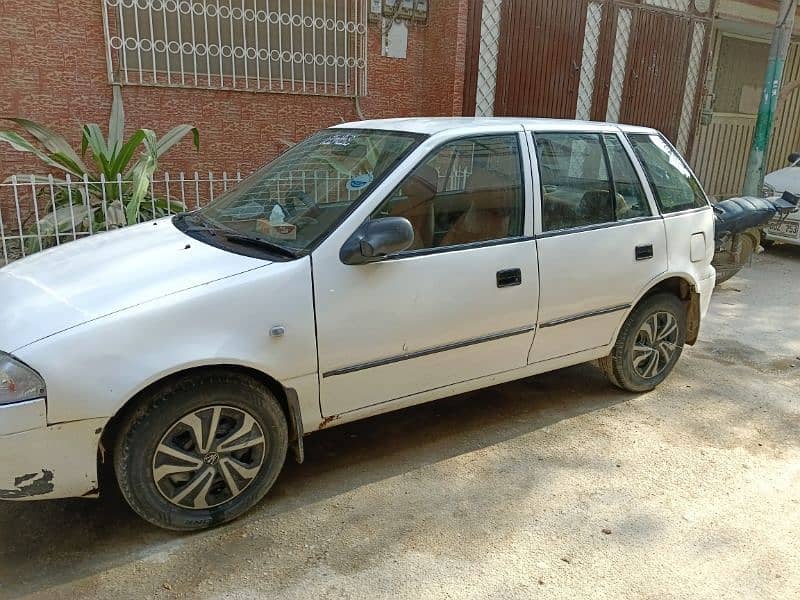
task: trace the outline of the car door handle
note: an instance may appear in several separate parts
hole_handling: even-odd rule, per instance
[[[521,269],[517,268],[513,269],[509,269],[498,271],[496,275],[497,288],[510,287],[521,285],[522,281]]]
[[[648,244],[646,245],[640,245],[635,248],[635,257],[637,261],[652,259],[654,256],[653,244]]]

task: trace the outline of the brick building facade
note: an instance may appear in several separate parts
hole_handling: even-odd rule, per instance
[[[27,2],[0,1],[0,116],[21,116],[47,124],[79,145],[81,124],[95,121],[105,130],[111,106],[112,89],[108,78],[102,0],[31,0]],[[164,170],[249,172],[285,149],[284,141],[297,141],[319,128],[358,118],[354,99],[345,97],[125,85],[122,89],[128,131],[145,126],[161,134],[178,123],[192,123],[200,129],[201,149],[198,155],[187,140],[164,157],[159,167]],[[409,24],[406,58],[385,58],[381,52],[381,23],[370,22],[367,29],[367,95],[360,101],[363,114],[370,118],[418,115],[461,115],[468,0],[431,3],[427,22]],[[5,144],[0,146],[0,175],[43,170],[35,159],[13,151]]]
[[[714,79],[724,69],[740,71],[743,61],[720,61],[722,35],[760,44],[763,55],[775,20],[777,0],[427,0],[427,21],[410,21],[403,59],[384,56],[382,22],[366,18],[366,94],[359,101],[367,118],[419,115],[489,114],[618,120],[654,126],[664,130],[690,159],[711,193],[725,195],[737,191],[754,121],[753,114],[719,115]],[[0,0],[0,116],[22,116],[48,124],[78,145],[81,124],[95,121],[105,128],[111,104],[113,70],[109,65],[104,16],[124,5],[172,10],[234,6],[234,0],[31,0],[26,3]],[[122,85],[128,131],[145,126],[161,134],[177,123],[194,123],[201,131],[201,151],[196,154],[187,140],[161,160],[160,169],[172,172],[249,172],[284,150],[286,141],[298,141],[316,129],[359,117],[352,92],[333,96],[146,86]],[[800,87],[783,99],[769,168],[779,167],[788,149],[799,149]],[[364,0],[236,0],[236,4],[279,14],[327,6],[372,7],[376,2]],[[0,179],[11,174],[43,170],[37,161],[2,144],[0,148]],[[787,68],[788,83],[800,76],[800,54],[794,45]],[[747,93],[757,92],[765,60],[753,62]],[[383,0],[377,5],[398,6],[394,0]]]

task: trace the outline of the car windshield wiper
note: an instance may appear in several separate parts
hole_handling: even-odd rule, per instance
[[[297,258],[301,254],[296,251],[266,240],[237,233],[230,228],[219,225],[209,221],[194,213],[187,213],[183,220],[190,216],[193,217],[190,226],[185,229],[186,232],[191,233],[202,232],[216,237],[218,234],[229,242],[252,246],[266,250],[283,257],[292,258]]]
[[[176,215],[176,218],[183,221],[183,230],[186,232],[206,232],[216,236],[216,232],[223,229],[211,223],[195,212],[187,212]]]
[[[225,235],[225,239],[231,242],[249,245],[264,249],[288,258],[296,258],[300,255],[298,252],[263,239],[239,234],[230,234]]]

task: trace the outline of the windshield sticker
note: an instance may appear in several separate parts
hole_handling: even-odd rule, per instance
[[[348,182],[346,186],[348,191],[357,191],[362,189],[368,186],[372,182],[374,177],[372,172],[368,172],[363,174],[352,177]]]
[[[356,140],[358,136],[357,134],[343,134],[335,134],[322,139],[320,142],[321,145],[325,145],[348,146]]]

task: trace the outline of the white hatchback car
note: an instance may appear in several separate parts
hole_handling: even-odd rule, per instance
[[[780,195],[787,191],[796,196],[800,196],[800,153],[793,153],[788,158],[788,166],[768,174],[765,178],[765,190],[768,195]],[[788,215],[775,217],[763,231],[762,244],[766,245],[775,242],[781,242],[800,246],[800,206],[798,209]]]
[[[311,136],[203,209],[79,241],[23,259],[0,271],[0,499],[19,500],[97,495],[100,463],[111,460],[119,487],[134,510],[151,523],[175,530],[199,529],[231,520],[257,503],[274,484],[290,448],[303,460],[303,436],[324,427],[596,359],[616,386],[635,392],[651,390],[671,372],[685,344],[694,344],[714,286],[714,213],[695,177],[671,144],[652,129],[581,122],[517,119],[419,118],[346,123]]]

